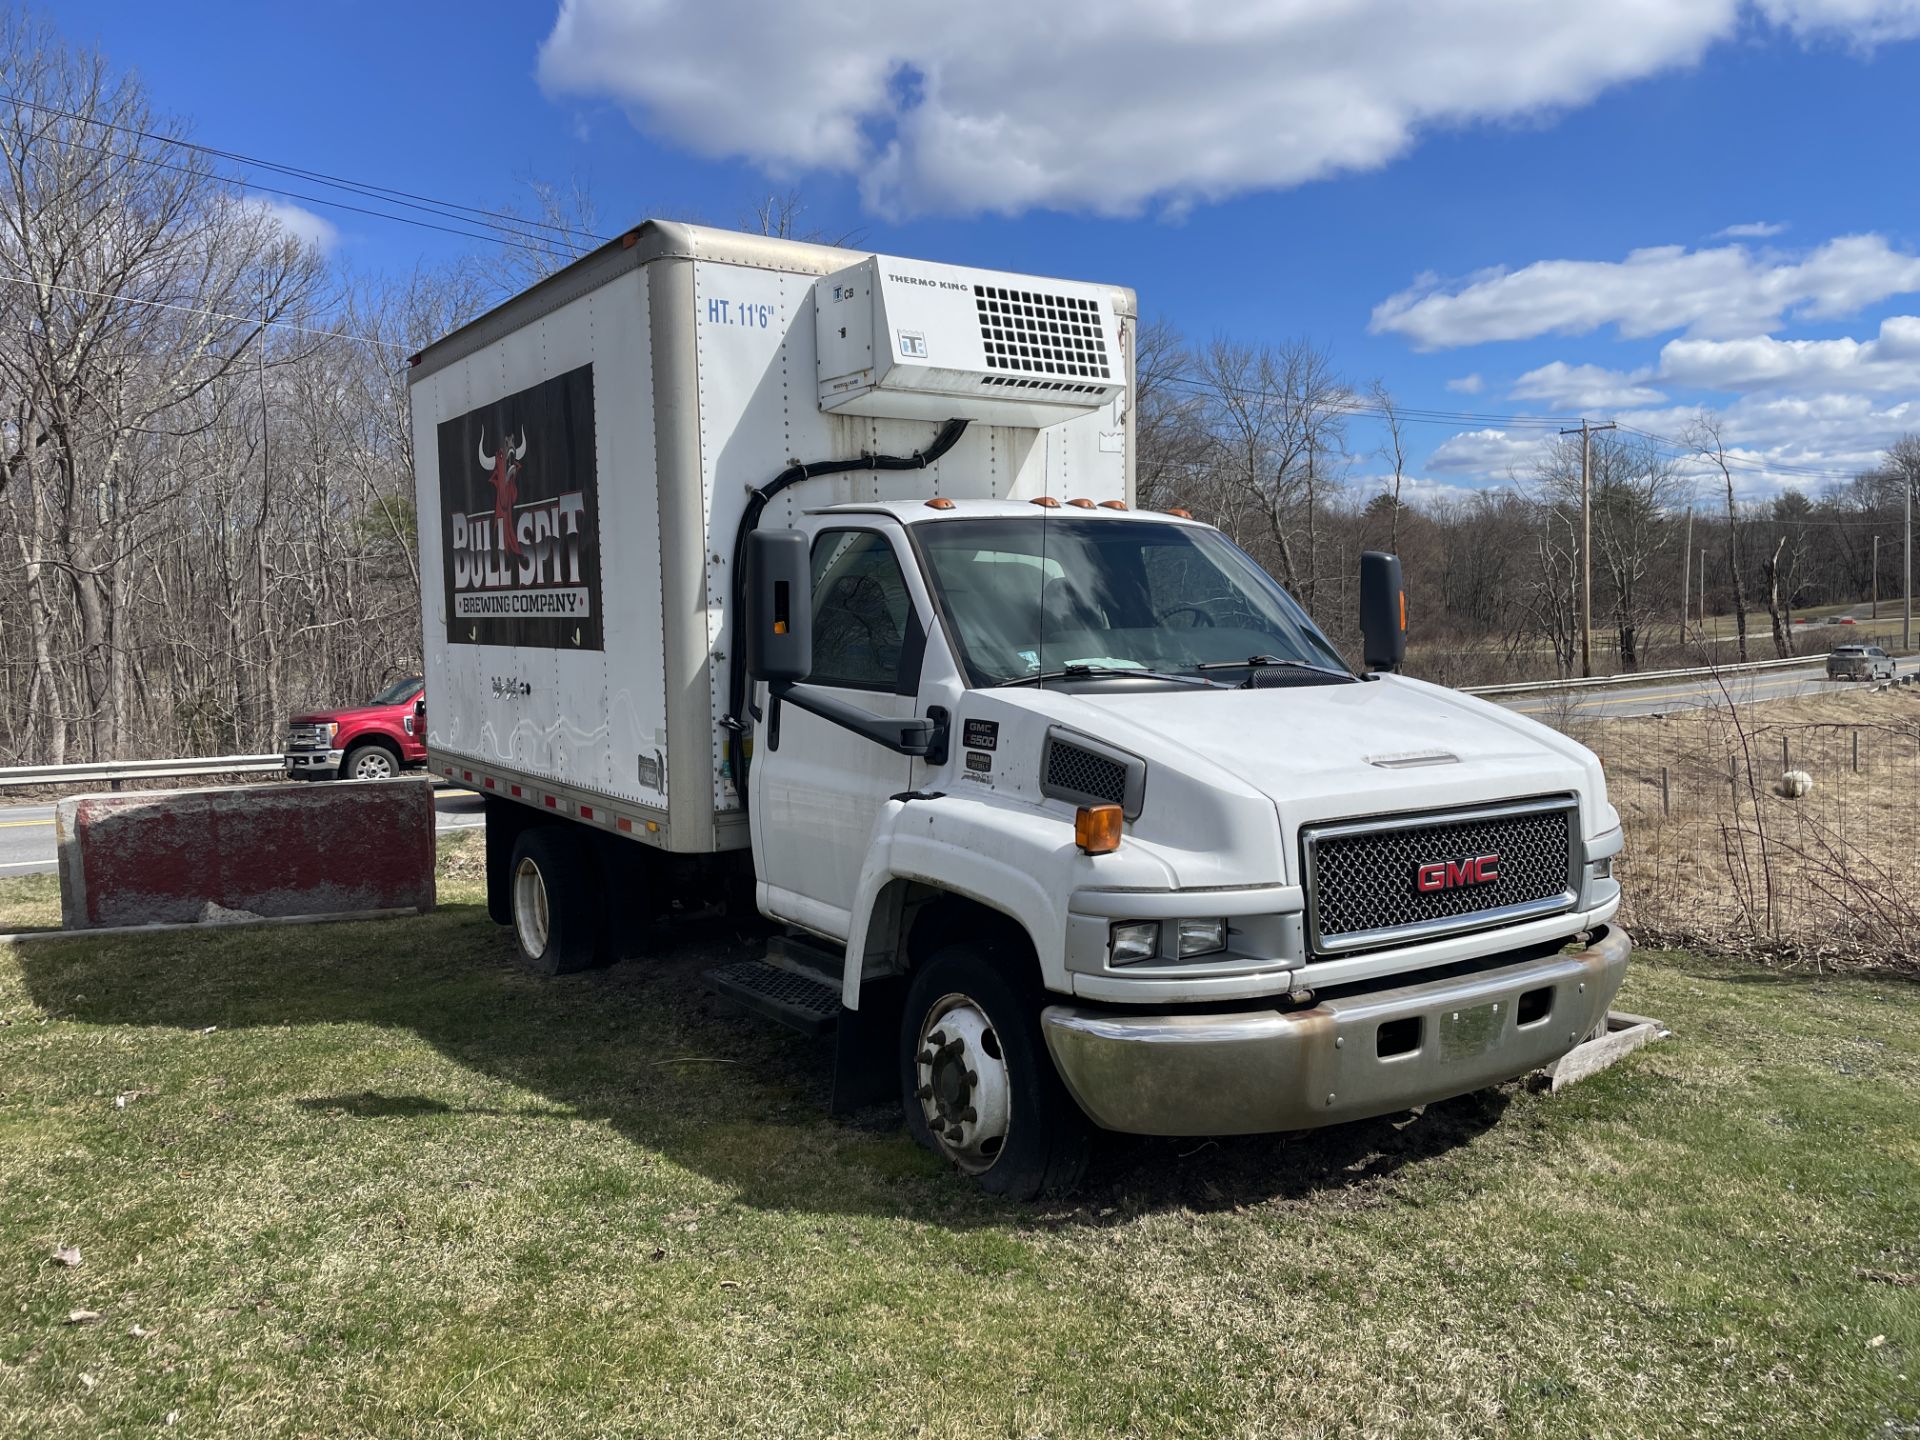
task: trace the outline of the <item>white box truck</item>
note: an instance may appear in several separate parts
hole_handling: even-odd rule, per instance
[[[487,903],[531,964],[555,973],[606,962],[643,923],[674,907],[745,894],[783,932],[760,960],[716,970],[711,983],[756,1009],[835,1038],[835,1106],[897,1098],[914,1135],[993,1192],[1026,1197],[1075,1180],[1094,1130],[1198,1136],[1288,1130],[1382,1114],[1501,1082],[1553,1061],[1603,1024],[1629,955],[1612,867],[1622,830],[1591,752],[1508,710],[1395,674],[1406,627],[1396,559],[1366,556],[1361,582],[1366,667],[1353,669],[1296,603],[1222,533],[1183,514],[1134,510],[1131,396],[1135,300],[1127,289],[932,264],[681,225],[647,223],[422,351],[411,369],[432,771],[485,796]]]

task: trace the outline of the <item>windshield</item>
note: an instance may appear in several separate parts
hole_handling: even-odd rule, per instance
[[[1096,669],[1197,673],[1201,667],[1290,660],[1351,674],[1337,652],[1296,603],[1242,551],[1211,529],[1146,520],[1008,517],[936,522],[913,529],[975,686],[990,686],[1080,666]]]
[[[422,677],[414,676],[395,681],[368,702],[369,707],[375,707],[399,704],[414,697],[423,688],[424,682]]]

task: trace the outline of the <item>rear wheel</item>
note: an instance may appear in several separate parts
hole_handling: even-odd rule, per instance
[[[991,1193],[1020,1201],[1071,1188],[1083,1174],[1090,1149],[1091,1127],[1056,1074],[1038,1023],[1041,997],[1037,984],[1022,983],[980,949],[963,943],[939,950],[912,978],[902,1018],[900,1064],[903,1109],[912,1135]]]
[[[343,778],[362,780],[382,780],[394,778],[399,772],[399,762],[392,752],[379,744],[368,744],[351,749],[343,759],[340,773]]]
[[[508,895],[512,926],[522,960],[539,974],[560,975],[594,967],[600,947],[600,907],[585,874],[587,855],[575,837],[559,826],[545,825],[525,829],[516,839],[508,872]]]

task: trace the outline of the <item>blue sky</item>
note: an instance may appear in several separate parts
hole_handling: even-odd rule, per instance
[[[467,4],[206,7],[74,3],[52,16],[71,41],[98,44],[209,144],[476,205],[520,201],[526,176],[588,184],[606,230],[659,211],[734,225],[768,192],[801,191],[809,224],[883,252],[1125,283],[1193,337],[1314,338],[1354,380],[1382,377],[1407,406],[1495,415],[1587,412],[1674,434],[1699,404],[1724,411],[1753,495],[1857,469],[1920,414],[1920,196],[1910,178],[1920,98],[1920,0],[1297,0],[1288,6],[1178,0],[977,0],[971,5],[845,0],[833,6],[578,0],[568,5]],[[1529,458],[1538,434],[1509,424],[1415,425],[1413,461],[1435,490],[1498,483]],[[471,243],[309,202],[334,253],[364,271],[401,270]],[[1357,477],[1377,469],[1363,423],[1352,434]]]

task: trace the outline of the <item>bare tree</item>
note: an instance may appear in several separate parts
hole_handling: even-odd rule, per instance
[[[39,703],[64,720],[77,721],[94,756],[114,755],[127,732],[132,652],[126,633],[130,579],[140,550],[157,539],[152,518],[179,491],[179,471],[156,460],[207,424],[270,327],[305,314],[316,301],[323,273],[317,256],[211,173],[197,153],[170,146],[180,127],[152,111],[136,81],[114,75],[100,54],[70,50],[42,24],[13,15],[0,22],[0,50],[9,93],[0,100],[0,258],[10,281],[5,311],[8,343],[0,347],[0,388],[17,423],[7,471],[15,538],[33,594],[29,611],[48,626],[69,611],[78,625],[77,689],[51,670],[52,635],[37,637]],[[47,750],[64,754],[66,725],[56,723]]]
[[[1728,572],[1736,621],[1738,644],[1737,658],[1742,664],[1748,660],[1747,608],[1741,562],[1741,517],[1724,440],[1724,424],[1720,415],[1703,410],[1690,425],[1686,439],[1694,453],[1715,467],[1724,485],[1726,508]]]
[[[1388,550],[1397,553],[1399,546],[1399,522],[1402,505],[1402,491],[1406,460],[1406,447],[1403,422],[1394,398],[1382,380],[1375,378],[1370,388],[1370,396],[1382,415],[1385,437],[1378,453],[1392,465],[1392,503],[1389,529]]]

